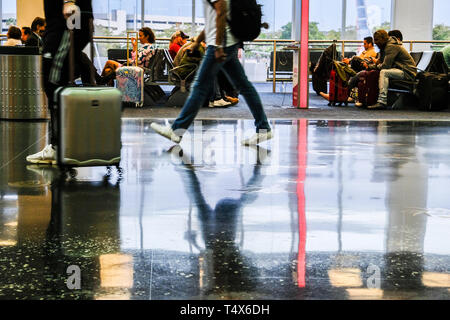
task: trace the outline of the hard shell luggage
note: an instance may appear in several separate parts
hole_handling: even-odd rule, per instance
[[[336,70],[333,69],[330,74],[330,79],[329,102],[328,106],[336,106],[337,103],[340,106],[344,103],[346,107],[348,105],[349,91],[347,86],[342,80],[337,73]]]
[[[58,88],[54,95],[56,111],[58,115],[58,129],[57,163],[60,168],[95,166],[116,166],[120,173],[121,149],[121,126],[122,96],[120,91],[114,88],[93,86],[89,87],[79,87],[73,85]],[[70,60],[74,66],[74,51],[73,31],[70,31],[71,37]],[[74,83],[73,67],[70,68],[71,83]],[[93,49],[91,40],[91,58],[93,55]],[[94,75],[91,74],[91,82],[94,83]]]
[[[124,105],[128,106],[139,107],[143,107],[145,98],[144,88],[145,72],[143,68],[138,67],[138,60],[136,57],[134,66],[130,66],[130,38],[130,34],[135,34],[137,40],[138,36],[138,32],[133,31],[129,31],[127,34],[127,66],[124,66],[116,70],[116,86],[122,93],[122,100]]]
[[[75,167],[92,166],[119,166],[121,158],[121,94],[119,90],[109,87],[64,87],[56,90],[55,97],[58,109],[59,144],[57,150],[57,161],[59,166]]]
[[[440,111],[448,108],[448,93],[449,79],[448,74],[441,73],[427,72],[421,72],[416,76],[419,81],[417,86],[416,95],[418,97],[419,107],[421,110],[428,111]]]
[[[379,82],[380,70],[371,70],[369,71],[364,71],[360,73],[358,87],[358,101],[365,106],[370,106],[376,104],[378,99],[379,91]]]
[[[116,74],[117,88],[122,94],[122,101],[125,103],[134,105],[137,107],[142,107],[144,104],[144,69],[135,66],[131,67],[127,66],[128,67],[122,67],[116,70]]]

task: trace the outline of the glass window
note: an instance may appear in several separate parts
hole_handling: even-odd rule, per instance
[[[450,1],[446,0],[434,0],[434,19],[433,40],[450,40],[450,20],[448,14],[450,11]]]
[[[263,29],[261,34],[260,39],[291,39],[292,23],[292,14],[293,0],[261,0],[257,1],[262,5],[263,13],[263,22],[266,22],[270,25],[268,30]]]
[[[380,29],[390,30],[391,6],[391,0],[312,0],[310,3],[310,34],[311,40],[338,40],[342,39],[351,40],[360,40],[368,36],[372,35],[375,30]]]
[[[0,1],[0,13],[1,27],[0,34],[2,34],[6,35],[8,28],[12,25],[16,25],[17,21],[16,8],[16,2],[15,0],[13,1]],[[4,37],[3,40],[7,40]]]
[[[201,29],[200,23],[204,23],[204,19],[199,15],[203,16],[203,7],[201,6],[202,0],[151,0],[145,0],[145,12],[146,20],[152,21],[148,26],[152,28],[158,38],[170,38],[175,31],[180,30],[191,36],[195,36]],[[194,5],[195,7],[195,18],[193,15]],[[193,27],[193,18],[195,21],[195,27]]]

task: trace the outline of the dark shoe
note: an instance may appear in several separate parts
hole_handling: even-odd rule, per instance
[[[374,105],[369,106],[366,108],[373,110],[382,110],[387,108],[388,107],[384,104],[378,102]]]

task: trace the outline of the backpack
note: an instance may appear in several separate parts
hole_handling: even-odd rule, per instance
[[[230,30],[234,37],[238,39],[241,42],[248,41],[252,41],[259,37],[263,26],[262,19],[262,5],[258,4],[256,0],[227,0],[230,2],[229,11],[230,18],[227,20]],[[211,0],[206,0],[210,5],[214,7]]]

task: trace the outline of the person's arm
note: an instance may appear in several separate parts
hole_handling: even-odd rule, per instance
[[[383,63],[378,66],[380,67],[378,67],[380,70],[385,69],[389,69],[393,68],[394,63],[398,53],[393,46],[387,46],[385,50],[385,57]]]
[[[202,31],[196,38],[194,42],[193,42],[189,45],[182,49],[183,51],[183,52],[187,50],[192,53],[194,51],[198,48],[205,39],[205,30],[202,30]]]
[[[67,20],[78,8],[78,7],[75,0],[64,0],[63,11],[64,18]]]
[[[216,45],[217,47],[215,53],[216,60],[220,62],[226,60],[226,54],[224,53],[224,49],[223,45],[225,41],[225,34],[227,19],[227,4],[225,0],[219,0],[214,3],[214,7],[216,11]]]

